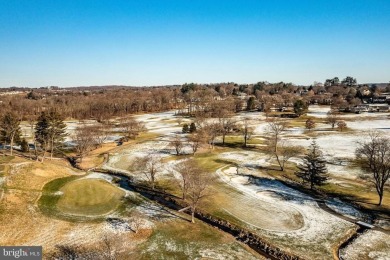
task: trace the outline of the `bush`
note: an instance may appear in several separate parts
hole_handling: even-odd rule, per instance
[[[188,124],[184,124],[182,130],[183,133],[188,133],[190,131],[189,128]]]
[[[342,121],[338,121],[337,124],[338,129],[341,131],[345,130],[347,127],[347,126],[346,122],[341,120]]]
[[[305,124],[306,129],[307,129],[311,130],[315,128],[315,121],[312,119],[308,119]]]
[[[24,153],[29,151],[29,147],[28,143],[25,138],[23,138],[20,144],[21,146],[21,151],[24,152]]]
[[[192,133],[196,132],[197,128],[196,130],[196,126],[194,122],[193,121],[190,125],[189,130],[190,133]]]

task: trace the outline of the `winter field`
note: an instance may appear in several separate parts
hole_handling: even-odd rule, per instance
[[[308,255],[312,258],[331,258],[335,247],[344,236],[356,228],[355,224],[345,221],[322,210],[314,199],[280,183],[260,168],[269,166],[273,163],[270,157],[257,151],[244,151],[240,149],[226,151],[215,149],[209,158],[203,158],[199,160],[218,161],[219,169],[213,169],[221,182],[215,187],[216,197],[213,201],[216,205],[210,207],[209,202],[207,208],[243,225],[247,228],[252,229],[282,247],[304,257]],[[331,181],[341,187],[352,187],[363,184],[359,178],[362,173],[360,169],[352,165],[351,160],[355,155],[356,144],[371,130],[378,130],[387,131],[390,127],[390,121],[387,114],[369,114],[360,115],[348,114],[340,116],[347,122],[349,129],[344,132],[333,130],[323,122],[317,123],[316,131],[308,132],[302,124],[296,123],[287,131],[288,141],[292,144],[307,147],[315,137],[328,162],[327,167],[332,177]],[[167,112],[151,116],[147,115],[140,116],[138,120],[145,120],[152,131],[158,131],[162,135],[155,140],[134,146],[111,157],[105,167],[113,169],[119,169],[131,174],[128,170],[135,158],[151,153],[166,158],[174,156],[173,148],[169,146],[169,137],[181,132],[175,122],[167,121]],[[253,139],[263,140],[267,125],[264,114],[259,113],[240,113],[236,119],[249,118],[255,130]],[[328,206],[339,213],[357,219],[367,219],[364,213],[351,205],[341,202],[337,198],[327,202]],[[311,106],[308,115],[321,121],[329,110],[328,107]],[[170,174],[173,164],[170,160],[164,167],[164,178],[175,178],[175,174]],[[156,129],[156,118],[160,118],[161,131]],[[292,163],[299,163],[301,158],[293,158]],[[379,251],[390,249],[381,246]],[[238,165],[239,175],[236,167],[230,165]]]
[[[232,146],[209,148],[205,144],[195,156],[197,162],[216,178],[210,198],[201,205],[202,210],[223,218],[257,234],[278,247],[307,259],[337,259],[337,249],[343,239],[357,229],[357,225],[344,219],[340,215],[356,220],[363,220],[389,229],[390,216],[383,216],[375,221],[356,205],[344,201],[338,194],[352,194],[359,197],[370,209],[377,200],[374,189],[361,177],[363,173],[353,162],[357,145],[371,130],[390,131],[389,113],[344,114],[339,116],[347,123],[348,129],[342,132],[331,128],[324,120],[330,107],[310,106],[307,115],[297,119],[286,119],[289,126],[283,137],[289,145],[297,145],[307,148],[314,138],[323,152],[331,178],[330,183],[323,188],[337,195],[323,203],[338,214],[332,214],[321,207],[318,200],[283,183],[281,173],[277,168],[275,160],[262,150],[266,136],[267,123],[265,114],[259,112],[241,113],[235,117],[239,122],[247,117],[254,130],[249,149]],[[195,224],[189,224],[187,214],[174,212],[148,200],[136,193],[119,188],[112,177],[105,174],[75,170],[63,161],[53,161],[43,164],[18,158],[5,157],[0,160],[0,244],[43,245],[48,254],[59,244],[74,245],[81,243],[91,247],[102,242],[104,237],[110,238],[115,248],[124,259],[242,259],[262,259],[259,255],[230,236],[199,221]],[[174,136],[179,135],[185,140],[187,135],[181,133],[182,128],[174,111],[169,112],[137,115],[136,119],[144,123],[148,133],[147,137],[116,147],[112,145],[101,153],[110,153],[102,167],[129,175],[139,180],[145,180],[145,176],[135,171],[132,166],[137,160],[151,154],[162,158],[161,172],[158,177],[160,184],[177,192],[173,187],[180,177],[174,166],[190,157],[190,149],[187,144],[183,150],[186,156],[176,156],[174,149],[170,144]],[[390,234],[367,229],[340,252],[342,259],[390,259]],[[297,163],[301,163],[301,156],[291,158],[284,174],[291,179]],[[316,127],[312,132],[305,129],[304,120],[310,117],[317,122]],[[383,207],[390,211],[390,193],[387,185]],[[67,130],[72,133],[78,122],[69,121]],[[238,135],[226,140],[242,141],[242,137]],[[183,118],[181,124],[193,122],[191,118]],[[111,134],[110,141],[119,138],[119,134]],[[27,137],[30,133],[27,124],[23,129]],[[135,218],[142,219],[140,226],[135,226]],[[82,205],[79,210],[74,205]]]

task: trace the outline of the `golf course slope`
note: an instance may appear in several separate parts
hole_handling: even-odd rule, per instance
[[[62,194],[57,204],[57,209],[63,213],[67,214],[85,216],[96,216],[106,214],[116,209],[121,202],[121,198],[126,194],[123,191],[111,184],[103,180],[95,179],[77,179],[66,184],[59,190]]]

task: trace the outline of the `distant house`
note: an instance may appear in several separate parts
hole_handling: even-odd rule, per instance
[[[361,104],[363,105],[358,105],[352,108],[351,111],[352,112],[356,113],[371,112],[389,112],[390,108],[390,106],[386,104]]]
[[[352,108],[351,111],[352,112],[356,113],[369,112],[369,105],[364,104],[362,105],[358,105]]]
[[[375,97],[372,98],[372,103],[377,103],[375,104],[380,103],[386,103],[387,99],[387,97],[383,95]]]
[[[370,104],[369,107],[369,112],[389,112],[390,106],[386,104]]]

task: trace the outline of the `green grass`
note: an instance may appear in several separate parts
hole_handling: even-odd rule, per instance
[[[247,259],[255,256],[231,237],[209,226],[198,221],[194,225],[186,221],[179,220],[172,223],[159,223],[150,238],[139,247],[139,254],[136,259],[209,259],[207,258],[203,258],[199,251],[207,249],[226,257],[228,255],[232,257],[232,259]]]
[[[63,213],[72,215],[95,216],[106,214],[116,209],[121,204],[121,199],[124,195],[124,192],[106,181],[95,179],[83,179],[70,182],[64,185],[60,190],[64,194],[59,199],[57,203],[57,209]]]
[[[244,144],[244,140],[243,136],[226,136],[225,139],[225,146],[234,147],[242,147]],[[255,137],[251,138],[252,139],[247,140],[247,145],[262,144],[263,142],[263,141]],[[217,144],[220,145],[222,144]]]
[[[199,154],[196,154],[194,158],[198,165],[204,169],[205,170],[210,172],[214,172],[221,167],[226,165],[218,160],[218,155],[220,151],[218,152],[212,151],[210,152],[203,153]]]
[[[78,180],[81,176],[68,176],[70,177],[59,178],[47,183],[43,188],[42,194],[38,201],[38,206],[43,213],[48,216],[70,221],[101,220],[101,215],[117,208],[122,204],[122,199],[124,192],[112,185],[101,180],[88,179]],[[62,191],[64,195],[58,195],[57,191]],[[95,206],[91,205],[96,202]],[[61,207],[57,207],[59,203]]]
[[[42,194],[39,200],[38,201],[38,205],[41,211],[47,215],[51,216],[58,215],[59,213],[56,207],[57,202],[60,198],[60,196],[53,194],[56,192],[67,183],[76,179],[80,177],[78,176],[68,176],[70,177],[59,178],[47,183],[43,188]]]

